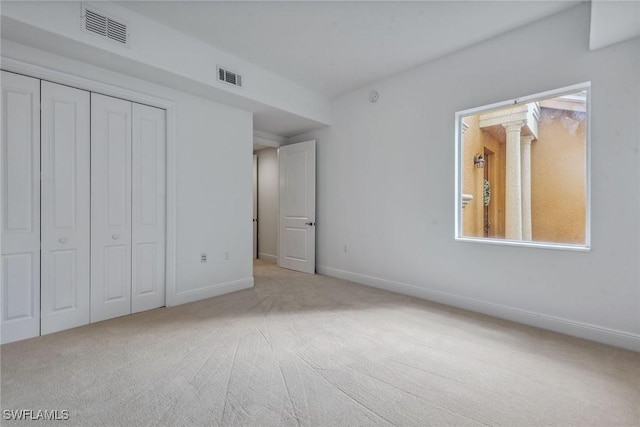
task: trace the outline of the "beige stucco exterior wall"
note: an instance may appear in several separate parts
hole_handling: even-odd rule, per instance
[[[475,198],[463,209],[462,221],[462,231],[464,236],[473,237],[484,237],[484,218],[483,189],[484,169],[474,167],[473,158],[477,153],[484,154],[485,147],[493,153],[492,162],[492,176],[488,177],[492,187],[492,194],[491,203],[493,214],[489,215],[491,226],[489,234],[492,237],[504,237],[504,184],[504,144],[500,144],[493,136],[479,128],[479,115],[465,117],[464,121],[469,126],[464,136],[462,165],[463,179],[463,193],[470,194]]]
[[[541,109],[538,141],[533,142],[531,150],[532,174],[532,233],[534,241],[556,242],[582,244],[585,238],[586,205],[585,207],[586,191],[585,152],[586,148],[585,129],[585,113],[545,108]]]
[[[482,170],[474,167],[473,160],[474,154],[482,152],[481,131],[478,126],[478,116],[465,117],[464,122],[469,126],[464,135],[462,155],[461,161],[463,178],[462,193],[473,195],[473,200],[462,210],[462,232],[464,236],[477,237],[483,235],[479,225],[481,221],[481,217],[479,217],[481,202],[481,193],[478,193],[477,182],[482,176]]]

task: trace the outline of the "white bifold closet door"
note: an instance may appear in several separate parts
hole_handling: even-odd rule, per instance
[[[165,302],[165,155],[165,110],[134,103],[133,107],[132,178],[132,295],[131,312],[133,313],[164,306]]]
[[[46,334],[86,324],[90,322],[90,92],[43,81],[41,91],[41,289],[41,334]]]
[[[131,313],[131,145],[132,137],[131,126],[132,102],[92,93],[91,98],[91,323]]]
[[[91,114],[91,206],[91,322],[98,321],[163,306],[165,289],[165,114],[162,110],[92,93]]]
[[[40,96],[40,80],[2,71],[1,118],[2,179],[1,192],[1,250],[2,266],[0,302],[1,332],[2,343],[38,336],[40,332],[40,122],[39,114]]]

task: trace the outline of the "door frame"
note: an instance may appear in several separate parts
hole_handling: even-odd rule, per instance
[[[276,164],[278,168],[277,174],[278,174],[277,178],[279,182],[279,148],[286,145],[286,138],[265,132],[259,131],[254,129],[253,134],[253,139],[254,147],[256,143],[268,148],[274,148],[276,151]],[[279,184],[278,185],[278,195],[276,201],[276,216],[277,220],[276,229],[276,242],[275,265],[278,265],[280,243],[279,212],[280,203],[279,198],[280,197]],[[253,154],[258,156],[258,185],[259,187],[260,159],[260,155],[258,154],[261,149],[252,152]],[[259,234],[258,237],[257,259],[260,259],[260,247]],[[258,218],[260,215],[260,209],[259,198],[258,201]],[[260,225],[258,220],[258,235],[259,233]]]
[[[3,56],[0,56],[0,69],[11,72],[59,84],[66,85],[104,95],[118,98],[166,110],[166,187],[165,204],[166,214],[165,237],[166,241],[165,254],[165,306],[172,306],[177,304],[176,286],[176,223],[177,219],[176,188],[176,120],[177,106],[175,101],[157,97],[82,77],[54,70]]]

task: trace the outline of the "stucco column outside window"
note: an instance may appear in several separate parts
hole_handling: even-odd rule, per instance
[[[522,222],[522,197],[521,174],[521,129],[524,125],[523,121],[511,122],[501,124],[506,130],[506,178],[505,211],[505,235],[506,239],[515,240],[522,240],[523,235]]]
[[[522,202],[522,239],[526,241],[531,241],[532,239],[531,197],[531,143],[534,138],[531,134],[526,136],[521,136],[521,180]]]

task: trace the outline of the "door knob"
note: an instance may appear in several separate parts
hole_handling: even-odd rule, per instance
[[[115,234],[113,234],[112,237],[113,240],[117,240],[119,237],[119,235]]]
[[[313,226],[316,224],[313,222],[309,222],[305,223],[305,225]]]
[[[59,243],[64,244],[66,244],[68,240],[66,239],[68,238],[63,237],[59,239]]]

